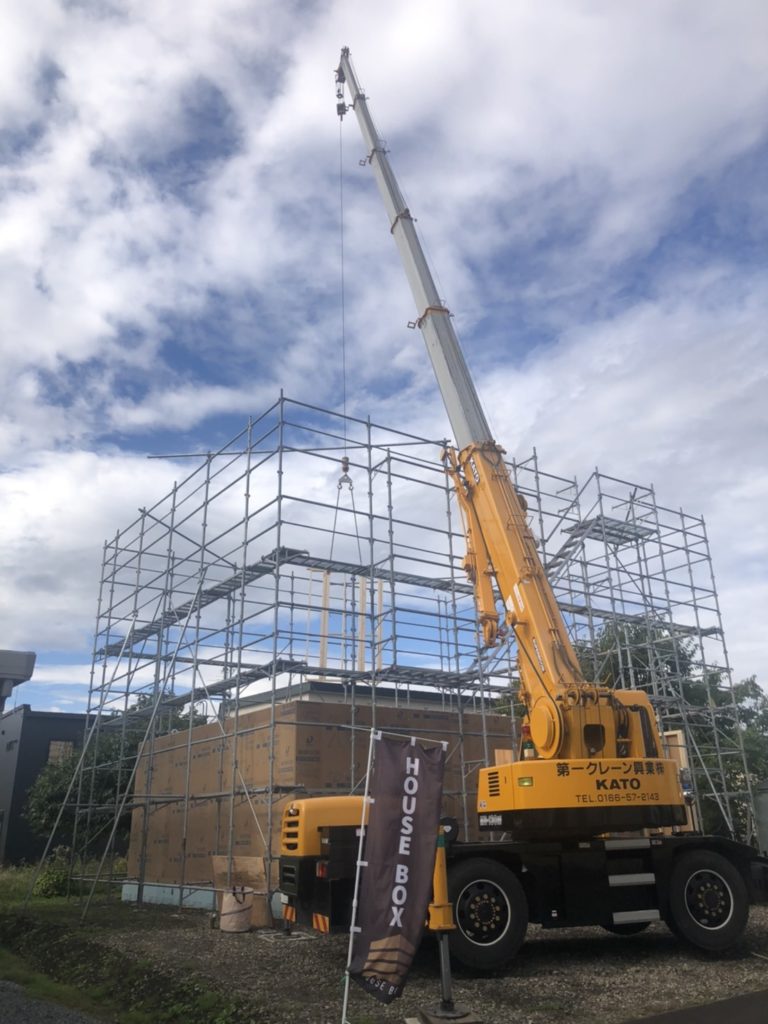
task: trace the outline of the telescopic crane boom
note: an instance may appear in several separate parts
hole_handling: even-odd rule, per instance
[[[485,645],[492,646],[511,627],[516,635],[522,698],[527,709],[523,731],[532,740],[534,757],[499,768],[481,770],[478,799],[481,827],[512,827],[535,835],[550,828],[587,834],[621,828],[682,824],[686,815],[675,763],[664,758],[654,715],[646,693],[610,689],[585,679],[526,521],[526,503],[511,482],[501,447],[494,440],[461,349],[449,310],[439,296],[410,212],[404,201],[350,59],[349,48],[344,48],[336,74],[338,115],[354,110],[368,151],[367,160],[373,171],[414,299],[420,326],[458,448],[448,448],[443,456],[460,504],[467,542],[464,566],[473,584]],[[606,788],[592,789],[591,781],[600,772],[598,779]],[[345,84],[352,98],[348,107],[344,98]],[[502,599],[503,613],[498,612],[496,590]]]

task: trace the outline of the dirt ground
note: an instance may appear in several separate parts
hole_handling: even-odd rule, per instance
[[[495,975],[474,977],[457,971],[454,976],[454,999],[489,1024],[616,1024],[660,1012],[768,988],[768,907],[753,908],[744,941],[730,953],[713,958],[683,945],[660,923],[639,935],[624,939],[595,928],[547,931],[532,926],[525,945],[509,970]],[[336,1024],[340,1022],[347,937],[298,931],[288,938],[280,932],[266,930],[237,934],[222,933],[212,928],[209,916],[198,912],[153,914],[142,927],[142,911],[134,909],[129,925],[100,929],[99,939],[174,972],[202,974],[231,992],[245,996],[259,1007],[259,1024]],[[386,1008],[352,985],[348,1018],[354,1024],[376,1024],[401,1020],[438,1004],[440,995],[437,948],[427,939],[419,953],[402,998]]]

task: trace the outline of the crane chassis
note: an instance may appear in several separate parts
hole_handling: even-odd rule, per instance
[[[448,892],[456,927],[448,933],[451,957],[472,970],[489,971],[505,968],[521,948],[529,923],[549,929],[596,925],[618,935],[634,935],[655,922],[664,922],[676,936],[711,954],[724,951],[740,940],[747,923],[750,903],[768,902],[768,860],[748,845],[723,837],[689,834],[523,840],[502,836],[474,842],[461,841],[455,820],[444,819],[447,841]],[[319,797],[293,801],[284,813],[281,842],[280,883],[286,922],[323,931],[345,931],[349,929],[362,806],[361,797]]]

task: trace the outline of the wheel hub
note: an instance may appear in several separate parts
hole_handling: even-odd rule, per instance
[[[465,888],[457,902],[457,922],[466,936],[475,943],[488,944],[495,942],[507,931],[510,915],[508,902],[504,893],[491,882],[478,880]]]
[[[686,889],[686,905],[691,916],[702,928],[717,929],[723,927],[731,917],[733,910],[733,897],[727,882],[718,874],[712,871],[698,871],[689,880]]]

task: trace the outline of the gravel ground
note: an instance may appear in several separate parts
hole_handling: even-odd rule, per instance
[[[713,958],[680,944],[661,923],[632,938],[621,938],[593,928],[548,931],[532,926],[522,950],[508,971],[478,978],[457,971],[454,976],[454,1000],[490,1024],[614,1024],[686,1006],[768,988],[768,907],[756,907],[742,943],[728,954]],[[260,1005],[258,1024],[339,1024],[347,938],[300,931],[289,937],[268,930],[232,935],[212,929],[208,915],[169,913],[166,919],[143,930],[135,918],[130,928],[105,930],[103,940],[170,970],[201,974]],[[356,1024],[381,1024],[415,1016],[418,1009],[436,1006],[440,995],[437,951],[434,943],[426,941],[419,953],[402,998],[386,1008],[352,985],[348,1019]]]

